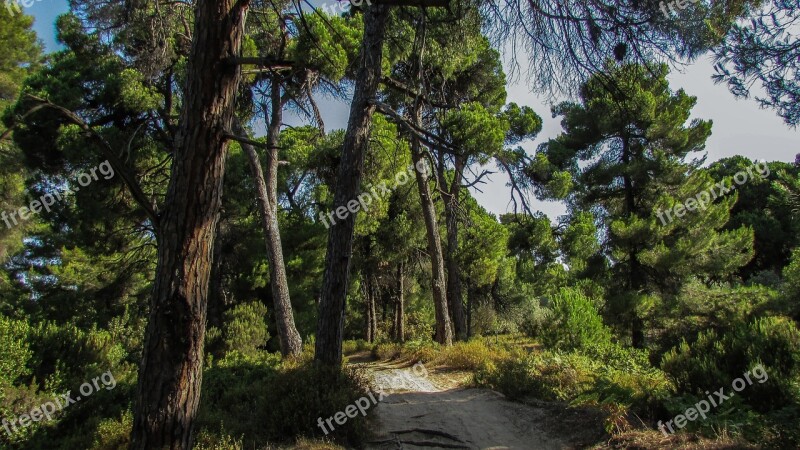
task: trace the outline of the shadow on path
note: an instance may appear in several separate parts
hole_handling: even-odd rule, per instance
[[[428,377],[419,376],[408,366],[384,362],[358,364],[370,372],[374,386],[387,394],[374,411],[379,427],[375,437],[365,447],[372,450],[405,449],[499,449],[542,450],[571,448],[568,442],[547,434],[541,427],[546,421],[547,410],[509,401],[500,394],[486,389],[456,389],[442,390]]]

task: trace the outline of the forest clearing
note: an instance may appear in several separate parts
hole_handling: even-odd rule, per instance
[[[799,0],[358,0],[43,0],[5,3],[0,17],[0,450],[512,449],[800,449],[800,65]]]

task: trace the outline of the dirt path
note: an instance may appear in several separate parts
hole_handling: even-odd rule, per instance
[[[542,428],[546,421],[547,410],[508,401],[502,395],[486,389],[468,389],[445,386],[453,382],[432,374],[428,376],[422,367],[413,368],[406,364],[378,363],[358,363],[369,372],[376,390],[382,389],[386,395],[373,412],[379,426],[378,436],[367,445],[367,449],[424,449],[437,448],[460,449],[520,449],[529,450],[574,448],[566,441],[546,434]]]

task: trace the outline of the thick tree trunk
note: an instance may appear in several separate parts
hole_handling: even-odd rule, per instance
[[[202,379],[203,349],[212,254],[220,208],[227,146],[226,135],[230,130],[236,95],[241,76],[240,67],[226,64],[226,58],[239,55],[246,16],[247,3],[230,0],[198,0],[195,7],[194,38],[188,65],[184,107],[181,115],[163,216],[159,220],[158,262],[138,381],[131,448],[136,450],[165,449],[191,450],[192,428],[199,403]]]
[[[405,287],[404,284],[404,263],[402,260],[398,265],[397,275],[398,289],[395,307],[394,326],[394,337],[395,341],[402,343],[405,339],[404,294]]]
[[[364,16],[364,35],[361,46],[359,67],[356,76],[354,96],[350,113],[337,180],[334,202],[334,208],[345,207],[350,200],[354,200],[359,192],[372,118],[375,108],[373,104],[381,77],[383,46],[388,13],[387,6],[375,4],[367,7]],[[342,361],[342,345],[346,297],[352,256],[353,238],[356,213],[352,213],[330,228],[328,245],[319,311],[315,353],[315,362],[338,367]]]
[[[461,181],[465,164],[463,157],[456,155],[455,174],[448,194],[441,194],[445,207],[445,214],[447,234],[447,251],[446,258],[448,281],[447,287],[448,305],[452,314],[453,325],[457,339],[462,340],[467,339],[466,320],[464,313],[462,288],[459,263],[457,258],[458,240],[458,219],[457,215],[461,185]],[[440,176],[442,183],[445,177]]]
[[[272,111],[267,136],[268,158],[266,178],[257,151],[252,145],[241,143],[242,148],[247,156],[256,188],[257,199],[265,237],[270,273],[270,282],[279,342],[283,357],[298,356],[302,353],[302,339],[295,325],[282,249],[282,244],[277,215],[277,187],[278,143],[282,118],[282,105],[280,101],[280,84],[273,82],[272,91]],[[246,136],[246,132],[237,122],[235,132],[241,136]]]
[[[415,169],[415,175],[427,232],[428,248],[431,260],[432,282],[432,290],[435,309],[436,329],[435,340],[439,343],[445,345],[451,345],[453,336],[448,308],[446,289],[446,282],[444,266],[444,257],[437,223],[435,207],[428,184],[427,174]],[[416,137],[412,137],[411,153],[415,167],[421,167],[427,163],[422,152],[420,140]],[[417,104],[412,112],[413,125],[421,127],[420,109]]]

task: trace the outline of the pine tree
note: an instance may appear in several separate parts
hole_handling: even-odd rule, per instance
[[[736,200],[735,195],[715,201],[711,197],[702,205],[698,205],[700,193],[715,185],[708,173],[699,168],[703,158],[688,160],[694,152],[702,151],[712,123],[696,119],[685,125],[696,100],[680,90],[673,93],[668,87],[666,66],[661,66],[653,73],[640,65],[620,65],[595,76],[581,87],[580,103],[563,103],[554,107],[554,113],[562,116],[563,134],[543,145],[539,150],[529,171],[543,193],[552,197],[566,196],[573,216],[587,209],[594,212],[602,228],[604,254],[611,264],[608,313],[630,328],[632,343],[638,347],[644,344],[644,318],[651,294],[673,295],[692,276],[708,280],[726,276],[752,259],[752,230],[745,228],[719,232],[728,220],[730,210]],[[667,213],[685,202],[689,210],[676,217]]]

